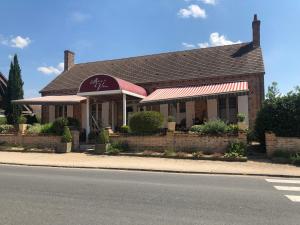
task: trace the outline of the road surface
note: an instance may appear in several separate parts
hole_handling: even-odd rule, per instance
[[[10,166],[1,165],[0,170],[0,225],[120,225],[167,224],[173,225],[194,224],[205,225],[233,225],[237,224],[262,225],[295,225],[300,224],[300,185],[300,180],[294,179],[239,176],[200,175],[140,172],[104,170],[72,169]]]

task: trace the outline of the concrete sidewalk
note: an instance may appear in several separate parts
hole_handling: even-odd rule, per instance
[[[300,177],[300,167],[296,167],[291,165],[274,164],[266,162],[258,162],[254,161],[242,162],[230,162],[198,160],[169,159],[157,158],[118,156],[91,155],[83,153],[69,153],[65,154],[43,153],[31,153],[9,152],[0,152],[0,164],[24,165],[37,166],[65,167],[76,168],[89,168],[114,169],[133,170],[156,171],[191,173],[231,174],[248,175],[284,176],[289,177]]]

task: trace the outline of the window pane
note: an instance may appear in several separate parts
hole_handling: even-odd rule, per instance
[[[185,102],[180,102],[179,105],[179,109],[180,113],[185,113],[186,111],[186,106]]]
[[[235,97],[229,97],[229,123],[237,123],[237,98]]]
[[[224,121],[227,121],[226,108],[226,98],[219,98],[219,102],[218,100],[219,104],[218,104],[219,106],[219,118]]]

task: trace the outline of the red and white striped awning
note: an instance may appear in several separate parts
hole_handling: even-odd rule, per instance
[[[248,82],[244,81],[238,82],[224,83],[218,84],[214,84],[198,86],[176,87],[172,88],[168,88],[158,89],[153,92],[142,100],[141,99],[140,103],[145,103],[164,102],[177,100],[181,100],[195,98],[207,97],[216,95],[231,94],[246,94],[248,91]]]

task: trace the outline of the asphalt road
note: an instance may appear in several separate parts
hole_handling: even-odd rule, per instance
[[[296,195],[300,191],[284,191],[273,188],[277,183],[267,182],[265,177],[197,175],[139,172],[100,170],[72,169],[28,167],[0,166],[0,225],[7,225],[97,225],[118,225],[166,224],[175,225],[189,224],[210,225],[227,225],[243,224],[256,225],[261,224],[296,225],[300,224],[300,202],[293,202],[284,195],[291,194]],[[284,186],[300,186],[300,185],[292,182]]]

